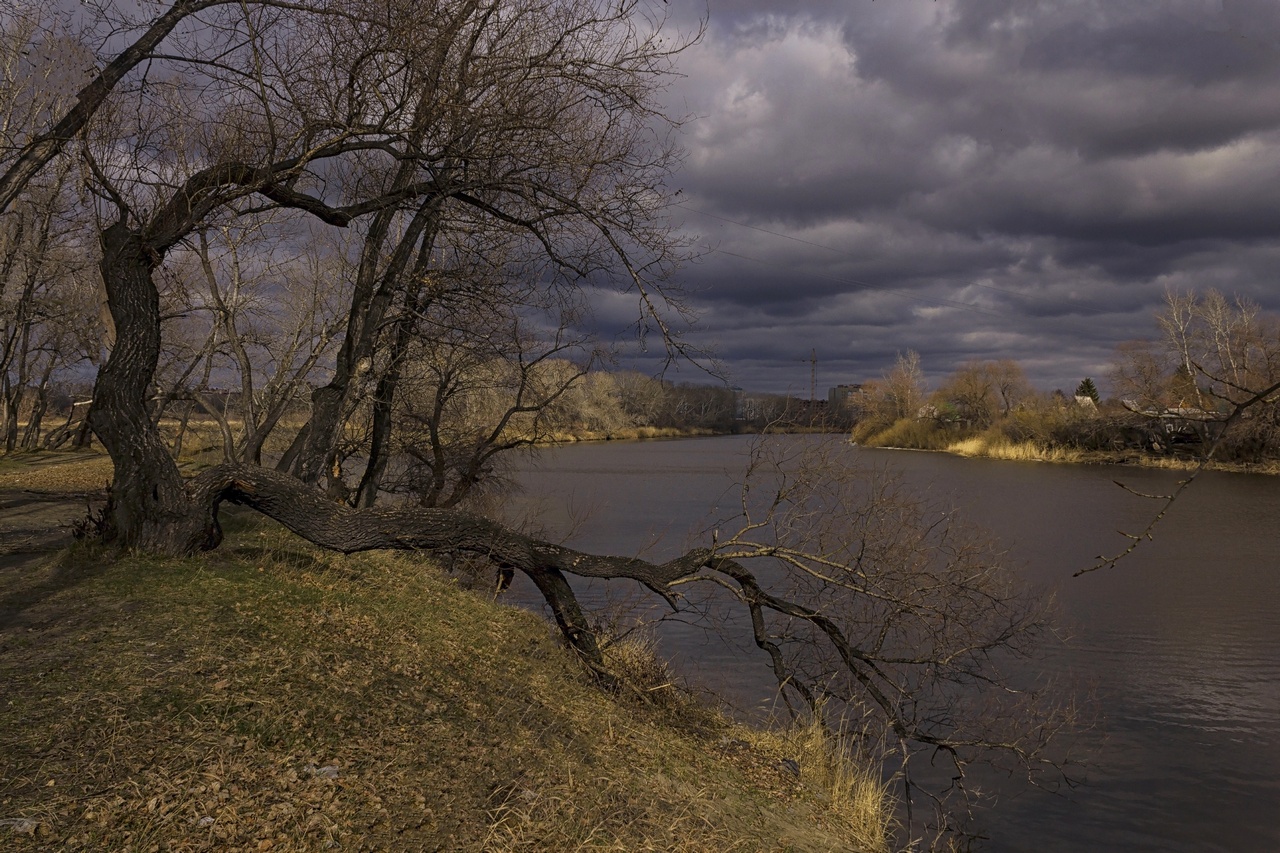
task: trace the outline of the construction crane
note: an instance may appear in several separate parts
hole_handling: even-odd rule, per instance
[[[802,359],[802,361],[808,361],[810,366],[810,394],[808,400],[802,409],[806,412],[810,426],[814,421],[817,407],[816,396],[816,369],[817,359],[816,348],[812,349],[808,359]]]
[[[811,350],[811,354],[808,360],[810,364],[810,395],[809,399],[812,403],[816,398],[816,362],[817,364],[816,348]]]

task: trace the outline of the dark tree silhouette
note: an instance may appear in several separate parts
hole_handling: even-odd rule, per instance
[[[1076,397],[1086,397],[1092,400],[1096,404],[1100,401],[1099,393],[1094,382],[1091,378],[1087,377],[1080,382],[1075,391]]]

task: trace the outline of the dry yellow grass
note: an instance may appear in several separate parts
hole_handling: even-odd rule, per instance
[[[1031,442],[1014,443],[1003,439],[994,440],[987,436],[980,435],[946,445],[946,452],[969,457],[979,457],[1013,461],[1068,462],[1077,462],[1082,460],[1083,456],[1080,452],[1069,448],[1050,448]]]
[[[852,739],[835,735],[817,720],[778,731],[761,731],[756,736],[756,744],[763,749],[770,739],[776,743],[773,750],[793,757],[801,769],[801,779],[806,788],[823,802],[849,826],[858,850],[888,850],[891,843],[891,832],[894,825],[893,798],[873,763],[864,756],[860,757]]]
[[[106,455],[91,451],[47,452],[14,454],[0,458],[0,489],[18,489],[42,492],[85,492],[103,490],[112,481],[113,469],[111,461]]]
[[[272,526],[231,518],[224,548],[197,558],[165,561],[136,557],[109,562],[83,548],[31,569],[0,571],[0,745],[0,848],[20,850],[273,850],[361,849],[534,850],[883,850],[881,842],[863,834],[865,821],[818,789],[818,764],[785,740],[736,726],[659,683],[669,679],[642,647],[612,651],[630,657],[635,689],[614,697],[600,693],[537,617],[469,594],[429,564],[404,555],[348,557],[315,551]],[[799,780],[780,768],[787,756],[804,767]]]

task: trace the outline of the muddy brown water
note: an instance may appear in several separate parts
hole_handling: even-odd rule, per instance
[[[1280,477],[1205,473],[1172,509],[1154,538],[1114,568],[1075,578],[1071,574],[1125,545],[1117,530],[1140,531],[1155,510],[1153,504],[1115,486],[1113,479],[1148,494],[1168,491],[1185,473],[1131,468],[1002,462],[911,452],[859,451],[865,462],[896,468],[910,485],[954,506],[998,536],[1021,573],[1039,590],[1057,595],[1070,638],[1043,663],[1049,673],[1090,687],[1101,721],[1080,737],[1081,747],[1094,753],[1085,785],[1067,797],[1012,790],[981,819],[992,840],[981,849],[996,851],[1280,851],[1280,496]],[[538,508],[550,527],[577,525],[568,543],[584,549],[665,559],[683,550],[688,534],[728,511],[750,438],[722,438],[581,445],[550,449],[521,473],[525,509]],[[731,626],[724,637],[692,625],[667,625],[662,630],[663,648],[682,672],[751,713],[768,706],[773,690],[764,661]],[[591,583],[581,589],[594,607],[612,606],[630,594],[615,584]]]

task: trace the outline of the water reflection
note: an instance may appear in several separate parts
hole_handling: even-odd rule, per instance
[[[999,537],[1030,583],[1057,594],[1071,640],[1050,658],[1050,665],[1092,687],[1101,707],[1102,723],[1083,745],[1097,752],[1087,786],[1068,799],[1031,794],[1010,795],[993,811],[989,850],[1074,850],[1227,851],[1280,849],[1280,780],[1280,573],[1273,540],[1280,513],[1280,477],[1206,474],[1173,509],[1155,537],[1115,568],[1072,579],[1073,572],[1126,545],[1117,531],[1141,531],[1156,507],[1114,486],[1115,478],[1144,493],[1168,491],[1183,474],[1164,471],[965,460],[937,454],[862,451],[865,460],[898,468],[911,485],[955,506]],[[730,489],[744,466],[749,439],[719,438],[667,442],[578,446],[551,449],[523,478],[529,502],[544,504],[551,527],[571,520],[566,505],[591,509],[570,540],[581,549],[665,559],[683,550],[691,534],[734,512],[737,495]],[[746,642],[725,641],[691,625],[673,625],[664,634],[665,649],[696,679],[748,709],[768,702],[773,692],[765,664]],[[591,584],[587,603],[602,604],[612,584]]]

